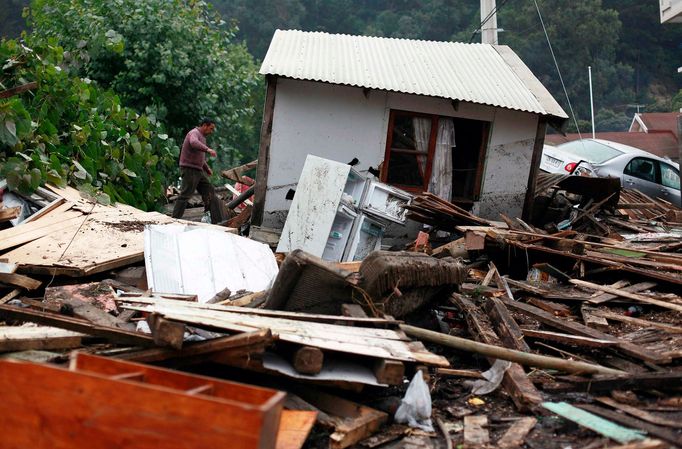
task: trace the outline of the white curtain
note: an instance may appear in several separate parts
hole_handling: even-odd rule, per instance
[[[417,155],[417,159],[419,166],[419,172],[424,179],[427,160],[427,155],[429,148],[429,143],[431,131],[431,118],[425,117],[414,117],[413,122],[414,134],[416,146],[416,150],[425,153]]]
[[[451,201],[452,192],[453,170],[453,149],[455,146],[455,131],[453,118],[440,118],[438,124],[438,131],[432,165],[431,176],[429,182],[428,191],[442,199],[447,201]]]

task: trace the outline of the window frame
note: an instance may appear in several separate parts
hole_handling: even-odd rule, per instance
[[[651,182],[655,184],[662,185],[661,178],[660,166],[659,161],[643,156],[635,156],[626,164],[623,170],[623,175],[631,176],[642,181]],[[654,170],[654,181],[635,175],[634,172],[628,172],[628,167],[636,160],[642,160],[647,161],[652,163]]]
[[[394,186],[406,191],[414,193],[421,193],[427,191],[432,171],[433,155],[435,151],[435,146],[438,130],[438,115],[414,112],[402,110],[392,110],[390,112],[385,152],[380,177],[381,182]],[[390,165],[390,159],[392,151],[393,133],[396,116],[417,117],[431,118],[431,126],[429,140],[429,146],[426,157],[426,161],[422,176],[423,182],[422,186],[406,185],[388,182],[388,173]]]
[[[682,191],[682,179],[680,179],[680,173],[681,172],[672,165],[664,162],[660,162],[659,164],[659,168],[660,178],[661,182],[660,183],[663,187],[668,188],[675,190]],[[680,184],[678,187],[674,187],[668,186],[663,183],[663,167],[665,166],[678,176],[678,180],[679,178],[680,180]]]
[[[448,200],[459,204],[472,204],[476,201],[480,200],[484,174],[485,163],[489,142],[491,123],[486,121],[450,116],[417,112],[397,109],[390,109],[388,127],[386,131],[387,136],[384,157],[379,177],[382,182],[412,193],[419,194],[428,191],[428,187],[432,173],[432,168],[438,131],[438,122],[440,118],[471,120],[481,122],[481,142],[478,149],[476,170],[471,198],[453,197]],[[392,149],[394,124],[396,116],[419,117],[431,118],[431,130],[429,140],[429,147],[423,177],[424,181],[422,186],[412,186],[388,182],[388,174]]]

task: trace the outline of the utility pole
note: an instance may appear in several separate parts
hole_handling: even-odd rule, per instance
[[[485,21],[481,28],[481,42],[485,44],[498,44],[497,12],[496,11],[496,0],[480,0],[481,20],[482,24]]]

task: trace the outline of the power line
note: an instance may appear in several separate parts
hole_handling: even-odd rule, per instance
[[[554,53],[540,10],[538,5],[537,0],[533,0],[545,35],[558,75],[565,95],[567,100],[570,111],[573,118],[576,129],[581,141],[582,141],[582,136],[580,130],[566,87]]]
[[[496,4],[495,8],[486,16],[480,24],[478,28],[473,32],[470,38],[469,43],[471,43],[476,34],[480,31],[485,24],[510,0],[502,0],[501,4]]]

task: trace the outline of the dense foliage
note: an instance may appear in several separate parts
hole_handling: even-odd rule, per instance
[[[244,153],[251,158],[255,153],[260,121],[255,105],[262,87],[254,61],[245,46],[233,43],[236,28],[227,24],[202,0],[34,0],[31,5],[29,20],[34,36],[41,39],[54,38],[68,51],[68,64],[79,73],[116,92],[125,105],[154,116],[166,124],[169,134],[179,140],[203,117],[211,117],[217,121],[217,130],[210,140],[222,159],[217,169],[239,161]]]
[[[122,107],[120,100],[113,92],[100,88],[89,80],[73,76],[63,69],[64,53],[54,40],[32,45],[11,40],[0,42],[0,90],[35,81],[38,88],[0,101],[0,177],[6,179],[10,188],[28,193],[46,181],[59,185],[72,184],[94,195],[102,202],[121,201],[147,210],[157,206],[169,181],[168,175],[174,172],[178,149],[172,138],[164,134],[163,127],[153,116],[141,115],[128,108]]]

